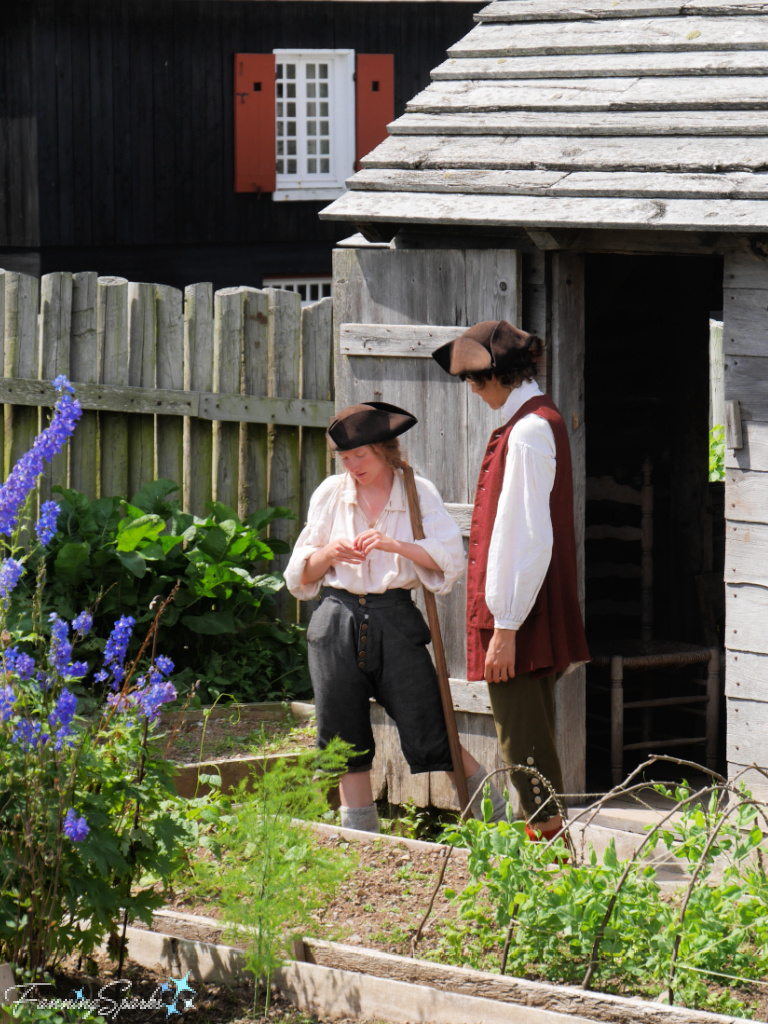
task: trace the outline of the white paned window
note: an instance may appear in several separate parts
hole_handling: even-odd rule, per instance
[[[297,52],[275,49],[276,71],[276,153],[277,187],[273,195],[274,200],[307,199],[333,199],[343,192],[345,179],[353,172],[355,156],[354,141],[355,100],[354,95],[354,50],[322,50]]]
[[[323,298],[330,297],[332,293],[331,287],[332,283],[330,276],[319,275],[299,278],[264,277],[261,287],[282,289],[296,292],[300,295],[302,307],[318,301]]]

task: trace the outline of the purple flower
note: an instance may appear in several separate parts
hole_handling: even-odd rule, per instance
[[[35,662],[33,657],[23,652],[18,654],[16,661],[15,672],[20,680],[27,680],[31,678],[35,670]]]
[[[75,631],[84,635],[89,632],[92,627],[93,621],[93,617],[89,612],[83,611],[73,620],[72,625]]]
[[[148,685],[144,690],[135,692],[141,712],[149,721],[155,721],[159,715],[161,706],[176,699],[178,693],[172,683],[166,681]]]
[[[38,743],[44,744],[48,738],[48,734],[42,734],[42,727],[40,722],[36,721],[31,721],[21,717],[16,723],[12,737],[12,741],[20,745],[25,752],[38,746]]]
[[[87,836],[90,830],[84,815],[77,818],[74,809],[70,808],[67,813],[63,825],[63,830],[66,836],[74,842],[80,842]]]
[[[60,392],[65,392],[71,395],[74,395],[75,391],[72,385],[64,374],[61,374],[54,379],[52,383],[55,389]]]
[[[49,615],[49,621],[51,625],[51,641],[49,655],[50,661],[58,672],[62,675],[68,673],[72,651],[72,646],[68,639],[69,627],[65,620],[59,618],[57,614],[54,612]]]
[[[108,677],[108,673],[104,669],[100,669],[95,675],[95,680],[101,683],[107,682]]]
[[[5,598],[9,597],[10,593],[15,587],[23,572],[23,567],[22,563],[12,558],[4,560],[0,569],[0,595]]]
[[[56,533],[57,523],[59,512],[59,506],[57,502],[53,501],[48,501],[42,504],[40,516],[36,525],[36,531],[38,538],[43,545],[47,545]]]
[[[116,623],[107,641],[104,656],[104,667],[112,666],[112,672],[116,679],[122,680],[124,674],[122,668],[135,620],[132,616],[122,616]]]
[[[87,674],[88,670],[88,664],[84,661],[77,661],[71,663],[68,668],[68,675],[73,678],[81,678]]]
[[[37,478],[43,470],[45,461],[49,461],[59,453],[73,432],[82,412],[79,402],[71,397],[71,386],[65,378],[57,378],[56,389],[64,392],[55,405],[50,425],[37,436],[32,446],[16,463],[0,490],[0,534],[11,535],[18,526],[18,516],[29,494],[36,486]]]
[[[155,664],[157,668],[163,675],[168,676],[174,671],[174,664],[172,660],[164,655],[160,655],[155,660]]]
[[[0,689],[0,721],[7,721],[10,717],[12,713],[15,700],[15,695],[13,689],[7,685]]]

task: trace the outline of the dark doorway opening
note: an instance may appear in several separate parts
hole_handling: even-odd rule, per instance
[[[718,257],[670,256],[626,256],[606,254],[586,258],[586,359],[585,363],[588,499],[586,513],[586,626],[590,645],[640,634],[644,606],[653,640],[721,647],[724,612],[723,562],[724,558],[723,484],[709,482],[710,321],[722,308],[722,259]],[[624,739],[639,746],[624,752],[625,774],[648,757],[651,741],[699,735],[704,707],[669,706],[634,708],[624,715]],[[604,790],[611,784],[610,759],[611,711],[609,673],[590,667],[587,676],[587,788]],[[640,501],[623,507],[613,497],[633,492],[641,496],[644,479],[652,485],[652,543],[645,566],[652,569],[652,584],[641,593],[641,544],[636,544],[636,569],[622,569],[617,576],[603,571],[617,561],[633,561],[625,552],[643,525]],[[675,678],[640,672],[625,678],[626,699],[642,702],[686,684],[687,672],[693,694],[701,665],[676,670]],[[654,750],[704,762],[704,750],[683,744]],[[721,708],[719,762],[724,764],[724,716]],[[595,482],[612,481],[618,488],[608,498]],[[614,526],[602,531],[596,524],[606,520]]]

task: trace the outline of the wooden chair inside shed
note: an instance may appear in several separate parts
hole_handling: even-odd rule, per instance
[[[610,670],[610,743],[612,779],[614,786],[622,780],[624,751],[631,750],[676,752],[681,746],[704,746],[707,767],[715,769],[717,756],[719,684],[719,648],[653,639],[653,494],[650,460],[643,464],[643,483],[639,489],[618,483],[610,476],[587,479],[587,541],[612,541],[612,550],[626,549],[626,560],[592,561],[587,564],[587,578],[605,577],[611,587],[620,585],[636,592],[637,600],[623,601],[612,597],[587,603],[587,628],[593,667]],[[652,710],[681,708],[694,714],[705,728],[694,735],[656,738],[651,734]],[[591,624],[602,615],[634,619],[637,636],[591,640]],[[640,513],[640,525],[597,523],[590,507],[605,508],[607,503],[636,506]],[[673,670],[696,664],[705,666],[703,679],[688,680],[687,688],[696,692],[670,692],[676,689]],[[639,742],[625,742],[625,714],[640,712],[644,738]],[[645,672],[642,699],[626,700],[625,673]],[[658,673],[658,682],[647,683],[650,672]]]

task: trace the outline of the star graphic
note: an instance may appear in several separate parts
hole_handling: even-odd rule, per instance
[[[84,998],[84,991],[85,990],[81,989],[80,990],[76,990],[74,994],[78,1000],[80,1000]]]
[[[177,1014],[180,1012],[176,1008],[175,1002],[166,1006],[166,1011],[169,1018],[173,1014]]]
[[[170,981],[176,986],[176,996],[177,998],[187,991],[193,994],[193,996],[196,995],[196,991],[192,987],[188,985],[188,981],[191,972],[188,971],[186,975],[182,978],[177,980],[171,977]]]
[[[166,992],[170,990],[170,985],[166,982],[162,984],[161,989],[162,992]]]
[[[185,999],[181,1002],[183,1002],[183,1006],[185,1010],[193,1008],[194,1002],[194,997],[190,999]]]

